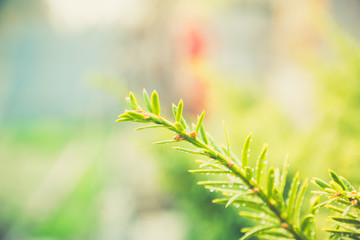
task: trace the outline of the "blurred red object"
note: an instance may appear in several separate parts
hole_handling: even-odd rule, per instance
[[[186,109],[190,114],[199,115],[204,108],[207,98],[208,80],[202,72],[202,68],[207,59],[206,55],[208,50],[208,40],[201,24],[192,22],[191,24],[188,24],[183,27],[181,37],[179,38],[180,42],[180,49],[182,50],[180,62],[180,84],[186,88],[182,90],[185,101],[191,103]]]
[[[204,34],[199,28],[194,27],[189,29],[186,35],[185,43],[186,45],[186,49],[188,53],[190,59],[193,60],[198,59],[204,57],[204,54],[206,50],[206,38]]]

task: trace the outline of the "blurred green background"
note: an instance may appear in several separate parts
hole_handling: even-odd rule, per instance
[[[143,88],[159,90],[163,111],[170,117],[171,103],[183,98],[185,103],[185,115],[192,121],[205,108],[206,114],[205,126],[219,142],[225,142],[221,125],[222,119],[227,123],[233,152],[240,154],[243,141],[250,131],[254,133],[253,162],[265,141],[270,144],[269,161],[276,166],[281,166],[284,156],[289,152],[291,165],[291,175],[300,170],[302,178],[320,177],[327,178],[327,169],[331,168],[359,185],[360,150],[360,50],[358,40],[360,36],[360,2],[356,0],[333,1],[257,0],[204,1],[136,0],[0,0],[0,239],[47,239],[195,240],[202,239],[213,240],[236,239],[241,236],[240,228],[251,224],[238,216],[235,210],[212,204],[211,200],[216,195],[196,185],[196,181],[205,178],[187,173],[187,169],[194,167],[193,157],[175,152],[167,146],[152,146],[151,142],[171,137],[168,132],[159,130],[134,131],[135,125],[113,123],[117,116],[126,108],[124,98],[130,89],[139,97]],[[325,223],[326,213],[319,217],[319,230]]]

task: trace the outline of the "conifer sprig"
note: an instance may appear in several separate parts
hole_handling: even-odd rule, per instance
[[[334,226],[331,228],[323,229],[331,234],[329,239],[360,239],[360,194],[350,183],[347,179],[337,174],[333,171],[329,169],[329,173],[331,180],[327,182],[317,178],[313,178],[312,182],[318,187],[320,191],[314,191],[313,193],[326,198],[326,200],[318,204],[315,208],[318,208],[323,206],[337,213],[336,217],[331,215],[330,219]]]
[[[130,121],[130,122],[151,123],[149,126],[137,128],[141,129],[163,127],[168,129],[176,134],[173,139],[156,142],[156,144],[173,143],[184,141],[194,146],[196,150],[179,147],[173,147],[177,150],[193,154],[207,156],[209,160],[199,160],[199,168],[188,172],[209,175],[217,175],[224,176],[224,181],[202,181],[198,183],[211,191],[223,193],[223,198],[213,200],[214,203],[222,203],[227,207],[231,205],[242,208],[239,214],[260,223],[259,225],[251,228],[243,229],[244,235],[241,239],[249,239],[256,236],[262,239],[285,239],[308,240],[315,238],[315,227],[314,217],[317,211],[313,208],[318,206],[318,199],[312,202],[308,214],[301,216],[300,211],[308,184],[307,180],[300,182],[298,172],[294,177],[287,195],[283,193],[286,183],[288,167],[286,162],[282,175],[278,168],[271,167],[267,172],[267,156],[268,146],[264,145],[254,168],[249,165],[250,149],[252,134],[248,135],[244,145],[240,161],[231,150],[228,135],[225,125],[226,146],[221,148],[206,131],[203,125],[204,112],[198,117],[198,121],[190,129],[183,116],[183,103],[181,99],[178,106],[173,104],[174,123],[160,116],[160,104],[157,92],[153,91],[150,98],[144,89],[144,98],[148,111],[142,110],[132,92],[127,100],[131,109],[118,116],[117,122]]]

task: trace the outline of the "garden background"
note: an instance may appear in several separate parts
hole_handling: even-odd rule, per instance
[[[264,141],[270,144],[269,161],[279,167],[288,152],[291,175],[300,170],[302,178],[326,177],[329,167],[356,184],[360,184],[360,78],[360,2],[355,0],[302,0],[231,0],[227,1],[123,0],[0,0],[0,239],[10,240],[15,239],[51,240],[55,239],[188,240],[206,239],[211,240],[237,239],[241,236],[240,228],[252,224],[240,217],[235,210],[212,204],[210,200],[216,196],[194,183],[202,177],[190,175],[186,170],[193,166],[194,157],[176,152],[165,146],[152,146],[151,142],[171,137],[166,131],[148,130],[140,133],[133,130],[136,126],[128,123],[115,123],[116,116],[126,108],[124,97],[131,91],[140,97],[143,88],[159,91],[163,111],[171,115],[171,102],[178,102],[181,97],[185,104],[184,115],[193,120],[205,108],[206,116],[205,125],[216,139],[225,143],[221,123],[223,119],[227,124],[233,151],[240,155],[242,144],[249,132],[254,133],[254,146],[252,152],[259,152]],[[319,222],[324,225],[326,213]]]

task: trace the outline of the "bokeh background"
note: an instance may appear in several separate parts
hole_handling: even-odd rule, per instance
[[[185,103],[185,115],[192,121],[205,108],[206,114],[205,126],[220,143],[225,141],[221,125],[223,119],[227,124],[233,151],[240,154],[243,141],[250,131],[254,133],[253,162],[265,141],[270,144],[269,161],[276,166],[281,166],[285,155],[290,153],[291,175],[300,170],[302,178],[321,177],[327,179],[327,169],[331,168],[351,180],[356,185],[360,183],[360,44],[360,2],[356,0],[226,0],[181,0],[0,0],[0,239],[55,240],[59,239],[150,240],[220,240],[237,239],[241,236],[240,228],[252,224],[238,216],[236,210],[210,204],[215,195],[195,184],[197,180],[205,178],[187,173],[187,169],[194,167],[194,157],[175,152],[167,146],[152,146],[151,142],[172,137],[167,131],[150,130],[139,132],[134,131],[135,125],[127,123],[115,123],[116,116],[126,108],[124,97],[131,90],[140,97],[143,89],[158,89],[164,114],[171,116],[171,103],[183,98]],[[319,230],[325,222],[325,212],[319,219]]]

